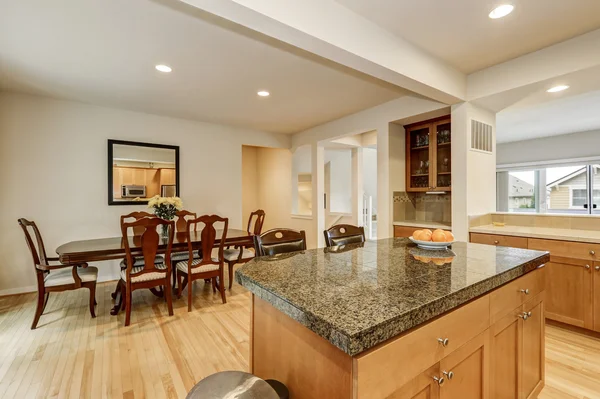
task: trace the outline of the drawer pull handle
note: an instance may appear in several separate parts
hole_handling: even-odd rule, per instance
[[[532,313],[530,312],[524,312],[520,315],[517,316],[521,318],[524,320],[526,320],[532,316]]]
[[[451,370],[450,372],[443,371],[443,373],[447,378],[448,380],[452,380],[453,376],[454,378],[454,374]]]
[[[520,292],[526,295],[529,295],[530,292],[529,289],[521,289]]]
[[[494,242],[495,245],[498,245],[499,243],[498,239],[497,241],[496,239]]]
[[[590,268],[590,265],[587,265],[587,264],[583,267],[587,270],[591,269]]]
[[[443,377],[439,377],[435,376],[434,375],[433,380],[436,381],[439,386],[442,386],[444,384],[445,380]]]
[[[449,343],[449,339],[447,338],[438,338],[438,342],[444,347],[447,347]]]
[[[600,266],[596,266],[595,269],[596,271],[600,271]]]
[[[595,255],[595,251],[594,250],[590,250],[589,254],[590,252],[590,255],[594,256]]]

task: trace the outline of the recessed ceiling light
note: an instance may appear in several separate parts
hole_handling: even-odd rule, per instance
[[[172,70],[172,68],[168,66],[163,64],[160,64],[155,66],[156,70],[157,70],[164,73],[170,73]]]
[[[263,91],[258,91],[257,94],[262,97],[266,97],[270,95],[271,94],[267,91],[261,90]]]
[[[514,10],[514,6],[509,4],[505,4],[497,7],[489,13],[489,18],[496,19],[504,17],[509,14]]]
[[[569,86],[567,85],[560,85],[551,88],[547,90],[547,92],[552,93],[563,91],[569,88]]]

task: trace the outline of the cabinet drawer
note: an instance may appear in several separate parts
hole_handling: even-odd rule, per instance
[[[413,378],[457,349],[489,327],[489,296],[484,296],[432,321],[417,329],[381,345],[355,358],[355,363],[357,375],[358,398],[379,397],[387,397],[398,390]],[[447,340],[445,347],[438,339]]]
[[[589,260],[600,260],[600,246],[599,244],[564,241],[529,238],[529,249],[549,251],[552,257],[571,258]]]
[[[545,287],[545,266],[527,274],[513,281],[512,281],[490,293],[490,316],[492,324],[499,320],[512,310],[518,307],[529,299],[534,297],[543,291]]]
[[[495,235],[475,233],[471,233],[471,242],[481,244],[501,246],[528,249],[528,239],[523,237],[506,236],[500,235]]]

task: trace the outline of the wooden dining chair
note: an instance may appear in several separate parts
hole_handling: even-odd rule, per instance
[[[185,233],[187,230],[187,220],[197,218],[197,214],[186,210],[181,210],[176,213],[175,229],[177,233]],[[180,251],[172,253],[171,260],[174,265],[180,261],[188,260],[189,256],[189,252],[187,251]],[[194,259],[199,259],[200,257],[198,253],[195,251],[193,255]],[[192,225],[194,230],[196,225]]]
[[[335,225],[324,231],[325,241],[327,247],[338,246],[356,243],[364,243],[365,241],[364,227],[345,224],[338,224],[340,225]]]
[[[94,307],[96,303],[95,298],[95,294],[98,271],[97,267],[89,266],[85,263],[61,263],[52,265],[48,262],[58,262],[59,258],[48,257],[46,253],[42,237],[39,230],[34,222],[23,218],[19,218],[18,222],[24,232],[26,241],[32,256],[36,275],[38,295],[37,305],[31,329],[35,329],[42,314],[47,304],[50,292],[60,292],[82,288],[86,288],[90,290],[89,304],[89,308],[92,318],[96,317]],[[31,229],[35,236],[35,245],[29,230]]]
[[[224,261],[228,264],[229,289],[231,289],[233,282],[233,268],[235,264],[247,262],[255,257],[254,244],[246,245],[237,246],[234,248],[228,248],[224,250]],[[260,235],[262,231],[262,227],[264,222],[265,216],[265,211],[260,209],[251,213],[249,219],[246,232],[247,231],[249,235]]]
[[[224,248],[228,226],[228,218],[222,218],[216,215],[205,215],[198,218],[187,220],[186,237],[188,244],[188,249],[189,257],[187,261],[178,262],[176,266],[178,293],[178,299],[182,293],[187,284],[188,290],[188,312],[192,310],[193,290],[193,281],[200,279],[204,280],[209,279],[212,281],[213,292],[216,292],[217,278],[220,280],[218,285],[223,303],[226,303],[223,276],[223,256]],[[201,244],[200,259],[193,259],[193,250],[191,233],[193,228],[191,227],[198,224],[204,224],[200,234]],[[213,257],[212,250],[215,246],[217,239],[214,225],[217,223],[223,223],[222,236],[218,244],[218,253],[217,257]]]
[[[277,228],[268,231],[260,235],[254,236],[255,248],[257,256],[270,256],[280,254],[306,250],[306,236],[304,230],[299,231],[291,229],[281,228]]]
[[[132,222],[124,222],[121,227],[126,255],[126,269],[120,271],[120,284],[126,312],[125,326],[129,326],[132,306],[132,292],[137,289],[146,288],[164,287],[164,293],[167,303],[169,315],[173,315],[172,296],[172,290],[170,282],[171,272],[171,264],[170,260],[174,234],[174,222],[161,219],[156,217],[152,218],[145,217]],[[141,247],[143,263],[136,266],[135,259],[131,251],[128,234],[128,230],[142,227],[144,230],[140,235],[132,237],[134,241],[139,240],[139,247]],[[167,241],[167,246],[163,263],[155,263],[158,248],[161,242],[161,237],[156,228],[164,225],[170,226]]]

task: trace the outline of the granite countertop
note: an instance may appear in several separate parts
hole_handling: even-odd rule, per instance
[[[600,231],[571,229],[563,228],[518,226],[508,225],[501,227],[490,225],[483,225],[485,226],[472,227],[468,230],[472,233],[490,234],[514,236],[532,238],[537,238],[555,240],[573,241],[591,243],[600,243]]]
[[[347,354],[354,356],[411,328],[426,322],[531,271],[549,261],[549,254],[544,252],[467,243],[455,243],[449,251],[429,251],[419,249],[407,239],[394,238],[325,249],[316,249],[270,257],[259,257],[247,263],[235,272],[237,281],[257,296],[327,340]],[[437,259],[427,263],[415,259],[413,255]]]
[[[451,229],[451,223],[440,222],[430,221],[405,220],[404,220],[394,221],[393,225],[419,228],[440,229]]]

